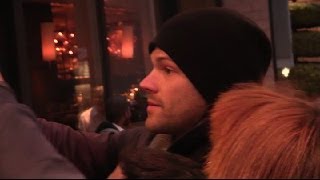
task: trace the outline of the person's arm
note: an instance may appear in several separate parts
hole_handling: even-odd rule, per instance
[[[39,124],[42,131],[47,138],[60,153],[67,158],[84,173],[87,178],[106,178],[113,170],[117,164],[119,148],[119,135],[114,133],[107,133],[101,134],[85,132],[77,131],[65,125],[53,122],[49,122],[43,119],[37,119],[38,124]]]
[[[9,133],[1,135],[1,138],[12,139],[7,137],[12,135],[10,134],[18,131],[17,136],[14,141],[10,141],[10,145],[18,142],[19,137],[24,140],[24,144],[19,146],[21,148],[16,148],[16,152],[9,152],[10,148],[6,150],[9,158],[4,161],[14,160],[13,156],[20,153],[19,151],[29,147],[38,149],[38,156],[47,155],[58,156],[63,159],[55,150],[58,150],[59,153],[69,160],[88,178],[106,178],[112,171],[116,165],[117,161],[118,145],[118,136],[116,136],[112,133],[104,133],[104,136],[94,133],[84,133],[74,130],[67,126],[60,124],[36,118],[32,110],[28,107],[17,102],[11,89],[7,86],[5,82],[0,82],[0,112],[2,113],[0,117],[0,121],[6,125],[7,121],[14,123],[11,126],[6,128]],[[63,169],[71,174],[73,171],[66,167],[59,165],[58,169]],[[21,124],[21,128],[25,126],[25,130],[17,130],[14,126],[14,124]],[[23,169],[21,165],[16,167]],[[26,163],[31,160],[25,159]],[[50,164],[50,159],[48,159],[48,164]],[[17,161],[12,161],[14,165]],[[64,159],[67,165],[68,161]],[[1,173],[1,167],[0,165],[0,175]],[[7,171],[11,169],[3,169]],[[51,148],[53,150],[46,150]],[[19,123],[15,123],[16,120]],[[2,144],[5,141],[1,141]],[[52,166],[55,166],[53,162]]]
[[[75,179],[84,178],[80,171],[76,168],[66,159],[59,154],[43,135],[35,121],[35,116],[31,110],[27,106],[17,103],[12,91],[5,83],[0,72],[0,155],[0,178],[26,178],[30,179],[37,178],[71,178]]]

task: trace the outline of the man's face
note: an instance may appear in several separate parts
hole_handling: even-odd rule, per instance
[[[205,101],[186,76],[165,52],[157,48],[151,54],[151,59],[153,66],[152,71],[140,83],[141,88],[146,91],[148,104],[147,109],[148,116],[146,120],[146,127],[153,132],[158,133],[166,133],[176,135],[180,134],[190,129],[199,121],[206,110],[206,105]]]

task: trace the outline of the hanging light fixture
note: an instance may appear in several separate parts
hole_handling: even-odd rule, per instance
[[[123,29],[122,42],[122,51],[121,55],[123,59],[124,58],[128,59],[133,58],[134,50],[134,42],[133,27],[131,26],[123,26],[122,31]]]
[[[55,40],[54,37],[54,23],[50,22],[43,22],[45,23],[41,23],[41,33],[42,51],[42,59],[45,61],[50,62],[55,60],[56,58]]]

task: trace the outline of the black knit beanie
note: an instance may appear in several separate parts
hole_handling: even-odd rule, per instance
[[[211,104],[220,92],[227,90],[233,83],[241,82],[260,81],[267,71],[270,62],[271,54],[271,50],[270,43],[264,32],[257,27],[253,22],[236,12],[223,8],[205,8],[179,14],[164,23],[157,35],[149,45],[149,50],[150,54],[157,47],[166,52],[186,75],[209,105]]]

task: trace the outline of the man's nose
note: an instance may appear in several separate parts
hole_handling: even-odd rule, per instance
[[[140,83],[139,85],[143,91],[145,91],[147,93],[157,93],[158,91],[158,90],[156,82],[157,82],[153,72],[151,71]]]

